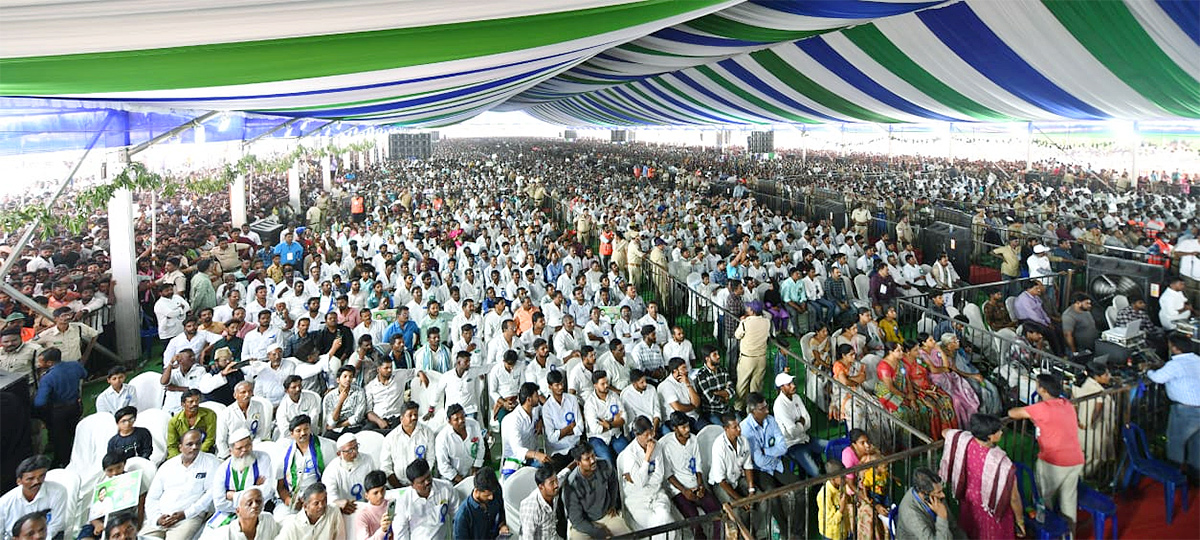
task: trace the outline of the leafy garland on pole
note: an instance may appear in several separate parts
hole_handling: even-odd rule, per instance
[[[71,212],[49,206],[45,203],[32,203],[16,209],[0,211],[0,229],[13,232],[40,220],[42,240],[52,238],[65,231],[72,235],[79,235],[87,228],[89,218],[98,210],[104,208],[118,190],[145,191],[156,190],[163,195],[170,197],[183,190],[196,195],[205,196],[229,189],[239,174],[266,173],[280,174],[286,172],[296,160],[308,157],[320,158],[331,155],[370,150],[376,145],[371,140],[342,147],[330,146],[309,149],[299,146],[290,153],[267,160],[261,160],[253,155],[246,155],[233,164],[227,163],[211,176],[196,178],[180,178],[164,176],[148,169],[144,163],[134,161],[108,182],[87,187],[75,194]]]

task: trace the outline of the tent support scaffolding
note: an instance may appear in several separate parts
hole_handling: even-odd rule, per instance
[[[220,113],[216,111],[211,111],[159,135],[126,151],[126,156],[131,157],[148,149],[154,145],[200,125]]]

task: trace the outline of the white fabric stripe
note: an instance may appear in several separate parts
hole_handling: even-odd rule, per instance
[[[744,109],[752,112],[753,116],[748,120],[777,123],[786,123],[790,120],[760,107],[740,97],[698,71],[690,70],[686,74],[694,81],[711,92]],[[681,87],[696,99],[708,104],[710,108],[722,109],[727,106],[717,103],[707,96],[702,95],[681,81],[675,80]],[[737,84],[737,79],[720,70],[713,69],[721,76]],[[759,98],[765,98],[747,86],[741,86],[743,90]],[[739,111],[730,111],[742,116],[747,115]]]
[[[746,47],[734,46],[708,46],[683,43],[672,40],[652,36],[648,36],[634,42],[635,44],[649,49],[675,54],[681,54],[696,57],[715,57],[730,56],[757,49],[767,46]],[[697,64],[704,62],[703,58],[698,58]]]
[[[1155,2],[1144,0],[1125,1],[1125,5],[1166,55],[1186,72],[1194,78],[1200,80],[1200,47],[1187,36],[1178,26]]]
[[[171,0],[98,0],[63,3],[6,0],[0,8],[0,20],[4,20],[4,30],[0,35],[0,57],[17,57],[160,48],[249,41],[418,27],[553,13],[632,3],[637,0],[522,0],[518,2],[481,2],[477,0],[264,0],[209,0],[200,3]]]
[[[794,68],[827,90],[847,100],[875,113],[896,119],[917,122],[929,120],[899,110],[877,100],[839,77],[796,46],[790,44],[771,49],[778,55],[785,60]],[[866,121],[866,119],[855,119],[859,121]]]
[[[829,108],[781,80],[765,68],[748,57],[747,59],[739,59],[738,63],[748,71],[753,74],[785,96],[815,111],[826,115],[840,121],[860,122],[865,120],[853,118]],[[799,116],[812,119],[819,122],[828,121],[809,112],[795,109],[767,96],[761,95],[764,99]],[[761,96],[760,92],[754,93]]]
[[[912,103],[928,110],[965,121],[972,121],[973,118],[958,112],[919,90],[877,62],[840,32],[821,36],[827,44],[871,79],[900,97]]]
[[[813,17],[793,14],[768,8],[757,4],[743,4],[718,13],[721,17],[742,23],[758,27],[778,30],[793,31],[807,31],[833,29],[868,22],[866,19],[850,19]]]
[[[644,81],[640,85],[654,88],[678,102],[715,117],[723,119],[726,124],[740,124],[745,123],[736,117],[746,116],[740,112],[713,111],[708,105],[697,105],[677,95],[660,81],[655,79]],[[684,111],[687,116],[696,118],[701,122],[715,122],[694,112],[672,105],[678,110]],[[693,96],[694,91],[688,92],[690,88],[677,80],[673,80],[669,83],[689,96]],[[661,101],[668,101],[646,89],[649,94],[654,95]],[[703,103],[710,103],[701,95],[697,100]]]
[[[1152,118],[1165,116],[1166,112],[1131,88],[1099,62],[1055,17],[1041,2],[1014,3],[976,0],[969,3],[971,8],[989,28],[1035,69],[1069,94],[1102,111],[1109,112],[1118,111],[1130,118]]]
[[[875,22],[878,30],[912,60],[942,82],[978,103],[1010,117],[1032,119],[1059,119],[1047,112],[1011,94],[981,74],[943,43],[913,14]]]

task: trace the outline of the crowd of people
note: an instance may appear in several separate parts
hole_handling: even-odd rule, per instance
[[[1023,522],[999,512],[1009,499],[977,500],[980,463],[1005,464],[994,448],[1001,414],[1028,419],[1072,448],[1043,446],[1036,475],[1049,501],[1074,521],[1074,486],[1088,459],[1079,445],[1077,411],[1062,397],[1099,392],[1092,384],[1073,391],[1054,378],[1037,378],[1042,403],[1018,408],[986,371],[1036,348],[1058,354],[1088,348],[1098,335],[1090,298],[1080,294],[1061,315],[1037,279],[1024,291],[997,289],[982,311],[991,329],[1021,326],[1024,344],[1007,359],[984,359],[964,337],[965,319],[948,317],[941,293],[962,283],[947,255],[920,253],[910,221],[923,204],[947,198],[980,209],[981,232],[1000,234],[1010,244],[996,248],[1003,276],[1038,275],[1058,249],[1138,248],[1118,239],[1130,234],[1173,273],[1155,318],[1136,300],[1118,318],[1160,323],[1165,332],[1194,313],[1199,251],[1194,197],[1104,189],[1102,179],[1082,183],[1079,169],[1045,170],[1041,181],[1018,180],[1015,164],[824,155],[768,161],[711,150],[514,140],[444,142],[434,158],[340,172],[334,191],[309,190],[302,213],[289,208],[282,178],[255,178],[252,214],[276,214],[286,226],[275,236],[232,226],[220,196],[161,198],[154,239],[145,217],[137,220],[139,298],[147,327],[156,330],[153,362],[162,362],[158,408],[171,416],[162,434],[136,426],[141,399],[122,365],[105,366],[91,348],[104,326],[88,316],[112,302],[103,219],[83,235],[43,240],[16,265],[9,282],[54,313],[53,321],[1,295],[0,366],[34,382],[34,405],[49,434],[50,450],[14,465],[18,486],[0,500],[5,535],[78,530],[66,513],[67,496],[45,473],[70,461],[75,426],[82,415],[80,381],[102,374],[109,386],[96,398],[95,412],[113,415],[112,438],[86,485],[123,473],[129,459],[147,459],[158,469],[132,512],[85,523],[79,538],[135,533],[163,538],[341,538],[349,522],[359,538],[492,538],[515,531],[523,538],[602,537],[720,511],[721,505],[814,476],[833,475],[817,496],[822,536],[882,539],[877,517],[888,513],[886,467],[842,477],[839,471],[885,458],[853,416],[863,397],[948,445],[941,472],[915,472],[896,527],[940,535],[946,525],[940,478],[950,482],[963,508],[957,522],[975,538],[1001,538]],[[786,189],[852,192],[849,224],[772,211],[751,197],[730,197],[721,184],[738,180],[738,196],[763,179],[793,176]],[[668,313],[666,275],[685,281],[695,274],[694,289],[720,307],[715,344],[694,345]],[[848,390],[798,388],[794,374],[768,371],[769,340],[772,335],[802,339],[816,368]],[[742,520],[761,533],[774,522],[801,536],[808,503],[793,497],[756,505]],[[1191,393],[1171,389],[1198,375],[1190,341],[1170,339],[1172,361],[1152,376],[1183,407],[1193,406]],[[895,299],[925,294],[947,317],[930,332],[902,338]],[[1172,409],[1171,458],[1180,463],[1200,460],[1200,418]],[[848,424],[850,442],[841,460],[824,460],[826,441],[813,430],[812,409]],[[499,482],[531,466],[535,489],[520,503],[520,523],[508,523]],[[1007,498],[1014,466],[982,481]],[[898,225],[872,238],[866,225],[881,210]],[[1088,380],[1103,386],[1106,367],[1096,365]],[[860,275],[870,286],[856,295],[851,284]],[[722,531],[696,527],[697,537],[719,537]],[[474,486],[464,498],[454,487],[470,479]],[[700,433],[721,431],[701,449]],[[1005,308],[1005,296],[1017,296],[1015,314]],[[393,504],[385,493],[405,488]],[[1012,216],[987,210],[1004,204]]]

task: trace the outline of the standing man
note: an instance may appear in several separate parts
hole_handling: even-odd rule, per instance
[[[75,313],[68,307],[59,307],[54,312],[54,319],[55,325],[41,332],[37,337],[35,341],[42,346],[48,348],[57,348],[61,353],[62,362],[81,362],[85,364],[87,359],[99,333],[89,325],[72,321]]]
[[[51,447],[54,453],[55,465],[64,466],[69,462],[75,433],[75,428],[81,417],[80,393],[81,383],[87,376],[87,370],[77,362],[63,362],[61,353],[59,349],[52,347],[42,351],[37,360],[37,367],[47,372],[42,376],[33,405],[47,425]]]
[[[208,495],[207,487],[220,465],[220,461],[211,454],[200,451],[203,434],[196,430],[189,430],[182,438],[178,447],[179,455],[164,462],[160,467],[151,484],[145,503],[146,522],[141,534],[167,540],[191,540],[204,524],[213,507],[212,500]]]
[[[164,283],[159,286],[160,298],[155,302],[154,307],[158,328],[158,337],[165,350],[170,340],[184,331],[183,325],[184,321],[191,309],[190,305],[181,295],[176,293],[176,286],[171,283]]]
[[[1013,280],[1019,279],[1021,271],[1020,266],[1021,259],[1020,254],[1020,240],[1014,233],[1009,239],[1007,245],[995,248],[991,253],[998,256],[1002,259],[1001,266],[1002,279],[1009,282],[1006,286],[1006,296],[1014,296],[1019,293],[1019,284]]]
[[[1038,460],[1036,464],[1037,480],[1047,506],[1057,509],[1069,521],[1069,531],[1073,531],[1076,523],[1078,483],[1083,472],[1084,458],[1078,435],[1078,422],[1076,409],[1063,395],[1061,384],[1053,375],[1041,374],[1037,376],[1037,393],[1042,398],[1040,402],[1029,406],[1010,409],[1008,414],[1011,419],[1030,419],[1037,428],[1037,440],[1039,448]]]
[[[766,367],[767,342],[769,338],[771,325],[770,321],[762,316],[761,306],[753,304],[746,307],[746,317],[742,319],[734,333],[734,337],[739,340],[739,359],[736,373],[737,377],[737,395],[739,401],[745,400],[749,392],[761,390]]]
[[[1187,336],[1176,334],[1169,337],[1168,344],[1172,359],[1160,368],[1148,371],[1147,375],[1152,381],[1165,385],[1167,393],[1172,402],[1167,431],[1167,457],[1171,462],[1182,465],[1189,476],[1194,480],[1200,473],[1200,387],[1197,383],[1200,379],[1200,357],[1195,352],[1195,346]]]

